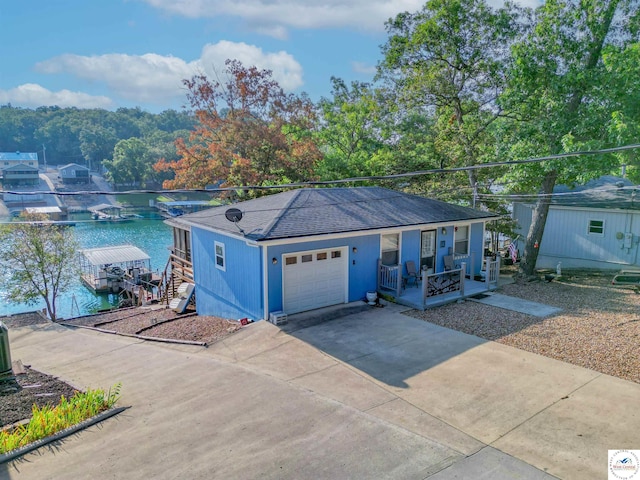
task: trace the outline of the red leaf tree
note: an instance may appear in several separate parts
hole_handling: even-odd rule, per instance
[[[272,77],[272,72],[268,70],[259,70],[255,67],[246,68],[238,60],[226,60],[227,79],[225,83],[212,80],[201,74],[183,82],[188,90],[187,97],[199,123],[187,141],[178,138],[176,144],[179,160],[172,162],[161,160],[153,167],[158,171],[175,171],[175,177],[162,183],[168,189],[191,188],[202,188],[213,183],[225,187],[239,187],[249,185],[266,185],[313,180],[316,164],[322,156],[311,135],[316,122],[314,105],[306,95],[299,96],[286,93]]]

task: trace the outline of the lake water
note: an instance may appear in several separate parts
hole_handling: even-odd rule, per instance
[[[76,226],[72,227],[81,248],[92,248],[112,245],[131,244],[137,246],[151,257],[151,264],[152,270],[162,272],[166,265],[169,255],[169,248],[172,244],[172,228],[162,222],[162,218],[146,219],[135,219],[129,222],[115,223],[96,222],[91,220],[88,214],[69,218],[76,221]],[[71,290],[61,295],[57,301],[57,316],[66,318],[93,313],[99,310],[116,306],[118,301],[117,295],[103,294],[95,294],[85,287],[78,279]],[[0,300],[0,316],[37,310],[45,308],[44,300],[33,305],[15,304],[9,304],[4,300]],[[3,287],[0,285],[0,298],[3,298]]]

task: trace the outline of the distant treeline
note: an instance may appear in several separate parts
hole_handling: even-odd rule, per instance
[[[31,109],[19,108],[6,105],[0,107],[0,152],[37,152],[41,166],[46,160],[47,166],[53,166],[74,163],[87,166],[94,171],[103,171],[107,164],[114,161],[114,153],[119,142],[130,142],[119,146],[124,147],[131,146],[132,139],[136,139],[133,143],[150,162],[163,158],[170,160],[176,159],[174,140],[179,137],[188,137],[196,121],[190,113],[167,110],[155,115],[137,108],[120,108],[115,111],[98,109],[61,108],[56,106]]]

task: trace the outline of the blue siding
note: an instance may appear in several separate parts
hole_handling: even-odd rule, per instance
[[[282,255],[297,252],[346,247],[348,254],[348,302],[364,299],[367,291],[375,290],[377,285],[377,263],[380,256],[380,234],[375,234],[337,239],[312,241],[294,244],[256,247],[248,246],[244,241],[192,227],[192,253],[194,261],[194,275],[196,283],[197,309],[199,314],[220,316],[226,318],[243,318],[261,319],[266,316],[263,298],[263,249],[267,247],[268,313],[283,309]],[[420,254],[421,229],[401,232],[401,261],[403,266],[407,260],[413,260],[419,266]],[[440,227],[437,234],[437,271],[443,271],[442,256],[448,254],[453,244],[454,225],[446,227],[447,232],[444,236]],[[483,245],[482,222],[471,226],[471,251],[477,251],[480,259]],[[226,272],[215,267],[214,241],[222,242],[225,246]],[[444,240],[444,247],[439,246]],[[274,257],[278,262],[272,263]]]
[[[484,256],[484,230],[483,223],[475,223],[470,225],[470,252],[472,256],[474,264],[471,266],[472,270],[471,273],[475,275],[480,272]]]
[[[350,302],[364,299],[367,291],[375,290],[377,285],[377,263],[380,253],[380,235],[367,235],[358,237],[306,242],[288,245],[280,245],[268,247],[268,259],[276,258],[278,263],[274,264],[269,260],[268,265],[269,299],[269,312],[282,310],[283,306],[282,290],[283,284],[281,259],[283,254],[297,252],[342,247],[348,247],[349,277],[348,301]],[[354,254],[353,248],[357,250]]]
[[[248,317],[254,319],[263,318],[262,273],[261,248],[248,246],[244,241],[192,227],[192,257],[194,261],[194,276],[196,284],[197,310],[199,314],[219,316],[225,318],[236,318]],[[215,262],[214,245],[215,240],[225,245],[226,271],[216,268]]]
[[[449,225],[444,227],[446,231],[445,235],[441,232],[443,227],[438,228],[437,239],[437,247],[436,272],[440,272],[444,271],[444,262],[443,257],[450,254],[450,251],[453,251],[454,239],[454,225]],[[443,241],[445,245],[441,247],[442,243]]]
[[[410,231],[406,231],[402,233],[401,244],[401,257],[400,261],[403,266],[403,275],[407,275],[406,266],[406,260],[412,260],[415,262],[416,268],[420,269],[420,258],[421,236],[421,230],[414,230]]]

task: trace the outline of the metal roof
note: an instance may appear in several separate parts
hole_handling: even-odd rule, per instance
[[[89,168],[85,166],[75,163],[71,163],[61,166],[57,166],[58,170],[62,170],[70,168],[86,170],[89,170]]]
[[[53,206],[49,206],[45,207],[27,207],[25,210],[29,213],[40,213],[47,214],[56,213],[60,213],[63,211],[59,208],[61,207]]]
[[[200,206],[209,205],[210,203],[211,202],[204,200],[206,201],[174,201],[158,202],[158,204],[164,205],[168,207],[195,206]]]
[[[477,219],[488,220],[495,218],[495,214],[379,187],[357,187],[353,188],[305,188],[281,193],[222,207],[217,207],[186,215],[171,220],[170,224],[181,228],[198,227],[210,228],[257,241],[402,227],[406,226],[468,221]],[[235,224],[227,220],[224,213],[230,206],[242,210],[243,218]]]
[[[104,203],[102,204],[96,205],[88,208],[89,212],[103,211],[101,210],[116,209],[120,210],[124,208],[123,207],[116,205],[108,204]]]
[[[111,246],[79,250],[80,252],[88,261],[91,265],[98,266],[112,264],[120,264],[129,262],[150,260],[150,256],[136,246],[130,245],[120,245],[116,246]]]
[[[27,161],[33,160],[38,161],[37,153],[33,152],[24,153],[20,152],[0,152],[0,161],[14,161],[18,160]]]

